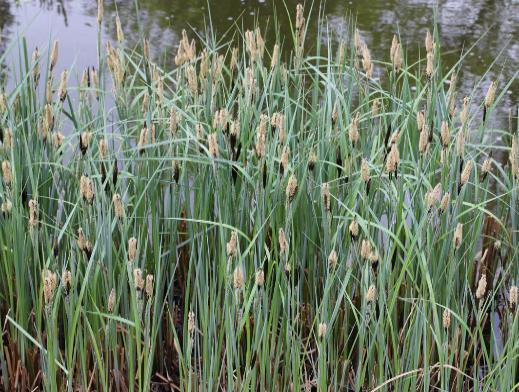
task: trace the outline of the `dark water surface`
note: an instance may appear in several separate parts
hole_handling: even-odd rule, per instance
[[[482,98],[491,79],[499,79],[501,90],[519,69],[519,0],[442,0],[438,1],[418,0],[329,0],[313,3],[314,13],[321,7],[330,27],[328,36],[335,42],[345,35],[351,20],[355,19],[372,53],[373,58],[388,61],[392,35],[399,32],[409,58],[416,58],[423,49],[426,28],[432,28],[436,12],[439,25],[442,48],[447,64],[454,64],[464,49],[479,41],[464,63],[460,76],[461,92],[469,92],[480,82],[476,96]],[[172,64],[182,29],[186,29],[191,37],[197,32],[203,34],[210,18],[211,23],[220,38],[235,24],[245,28],[252,28],[257,22],[266,32],[267,47],[275,39],[274,18],[280,22],[280,36],[287,42],[290,36],[289,13],[294,17],[297,0],[254,0],[139,0],[138,11],[133,0],[105,1],[105,18],[103,24],[103,36],[115,38],[115,13],[119,12],[127,40],[136,42],[143,32],[149,38],[153,53],[162,65]],[[97,40],[96,0],[26,1],[12,1],[0,0],[0,26],[4,40],[0,50],[5,52],[10,40],[21,34],[27,38],[29,53],[38,45],[44,56],[51,40],[60,39],[60,54],[58,68],[74,66],[78,76],[84,67],[97,64],[96,44]],[[519,84],[516,79],[505,93],[501,109],[498,114],[500,124],[505,124],[506,113],[518,104]],[[16,67],[18,54],[15,48],[7,56],[6,67]],[[306,42],[314,42],[318,30],[314,18]],[[311,8],[307,1],[306,12]]]

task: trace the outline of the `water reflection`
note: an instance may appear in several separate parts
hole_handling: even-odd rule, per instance
[[[485,77],[480,89],[482,97],[490,80],[497,78],[502,81],[501,86],[518,70],[519,44],[516,39],[519,35],[519,2],[512,0],[390,0],[352,1],[328,0],[325,7],[316,2],[312,11],[315,16],[323,6],[333,41],[345,36],[350,16],[354,17],[375,59],[388,60],[388,53],[393,33],[399,33],[410,58],[417,58],[422,47],[425,31],[437,20],[439,24],[442,45],[447,66],[457,62],[463,49],[480,40],[463,65],[460,80],[462,90],[471,91],[480,78]],[[225,0],[209,1],[209,10],[207,0],[140,0],[137,9],[133,1],[119,0],[105,3],[104,35],[115,38],[115,15],[119,12],[127,39],[135,45],[142,33],[149,37],[155,58],[165,66],[172,66],[174,54],[182,28],[202,36],[210,19],[217,36],[227,40],[231,38],[229,30],[234,24],[247,28],[257,23],[265,30],[267,43],[277,39],[290,46],[290,27],[288,14],[293,13],[299,0],[276,1],[272,0]],[[62,67],[75,63],[78,69],[96,63],[96,2],[83,0],[33,1],[19,3],[12,1],[0,0],[0,28],[13,34],[29,25],[25,33],[31,51],[34,46],[47,47],[52,36],[60,39]],[[504,97],[504,106],[510,108],[516,105],[519,88],[517,79]],[[307,39],[312,43],[317,33],[317,25],[311,22]],[[485,71],[497,58],[496,64],[486,76]],[[280,21],[279,32],[275,28],[275,18]]]

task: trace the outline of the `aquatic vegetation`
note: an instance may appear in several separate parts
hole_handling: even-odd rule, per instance
[[[519,244],[517,128],[493,129],[492,113],[506,88],[491,81],[484,102],[458,97],[456,83],[464,58],[449,71],[441,65],[441,43],[435,28],[425,38],[425,57],[411,64],[397,35],[393,36],[387,59],[374,59],[360,32],[354,28],[338,48],[304,40],[308,22],[303,6],[298,4],[293,21],[293,50],[283,50],[283,42],[262,35],[261,30],[240,32],[238,41],[196,40],[184,32],[177,53],[169,54],[172,72],[154,61],[144,37],[137,51],[125,45],[124,25],[116,18],[117,43],[98,41],[98,64],[85,70],[74,85],[74,70],[66,70],[55,80],[59,43],[54,41],[46,60],[44,51],[25,54],[15,88],[0,95],[1,160],[0,273],[1,313],[4,329],[0,362],[2,388],[126,390],[416,390],[512,390],[517,387],[519,322],[517,298]],[[105,14],[99,1],[98,24]]]

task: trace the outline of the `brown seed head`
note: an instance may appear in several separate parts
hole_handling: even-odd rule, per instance
[[[241,267],[242,266],[237,266],[234,271],[233,274],[233,282],[234,288],[238,290],[242,288],[243,288],[245,280],[243,271]]]
[[[133,262],[135,260],[137,253],[137,239],[134,237],[133,237],[128,240],[128,260],[129,262]]]

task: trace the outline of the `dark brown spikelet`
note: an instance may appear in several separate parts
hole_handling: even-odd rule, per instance
[[[55,239],[53,245],[53,252],[54,258],[57,258],[59,253],[59,243],[57,239]]]
[[[338,176],[340,176],[342,169],[343,161],[342,159],[340,147],[337,147],[336,152],[336,163],[338,167],[337,169],[338,171]]]
[[[116,186],[118,178],[118,162],[116,158],[114,161],[112,177],[112,182],[114,187]]]
[[[231,175],[234,185],[236,182],[238,174],[238,170],[236,166],[234,165],[232,165],[231,168]]]
[[[88,66],[87,69],[87,87],[90,88],[91,86],[90,71],[90,66]]]
[[[4,131],[2,127],[0,127],[0,142],[3,143],[4,139]]]
[[[100,168],[101,169],[102,183],[106,183],[105,182],[107,176],[105,175],[107,174],[106,172],[106,168],[104,163],[101,163]]]

